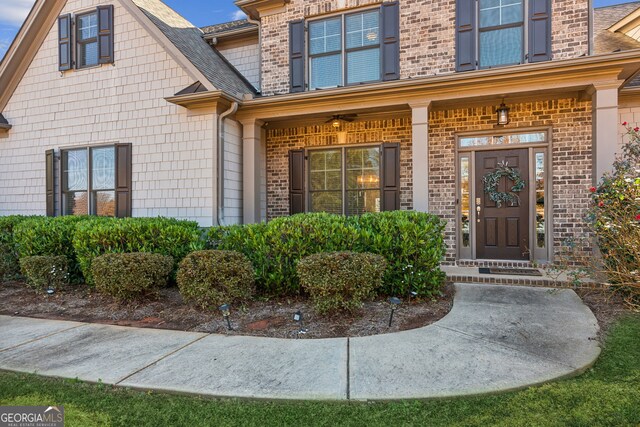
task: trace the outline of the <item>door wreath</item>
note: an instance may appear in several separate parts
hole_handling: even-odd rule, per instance
[[[510,167],[507,162],[501,162],[494,171],[485,174],[482,180],[484,187],[484,191],[489,197],[489,199],[495,202],[498,208],[502,206],[502,203],[506,203],[510,206],[513,206],[521,200],[517,194],[526,187],[526,182],[521,176],[518,170]],[[512,181],[513,185],[510,192],[501,192],[497,191],[500,180],[502,177],[506,177]]]

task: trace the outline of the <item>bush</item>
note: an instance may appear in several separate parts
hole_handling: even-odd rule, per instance
[[[297,271],[303,290],[307,292],[316,311],[321,314],[337,311],[343,311],[354,312],[362,307],[363,302],[376,296],[376,292],[382,285],[383,277],[387,263],[383,256],[365,253],[342,252],[316,254],[305,258],[298,263]]]
[[[623,156],[614,163],[613,173],[605,175],[597,188],[592,188],[593,198],[593,206],[590,213],[591,222],[602,257],[602,265],[596,266],[596,270],[603,273],[616,289],[622,292],[631,306],[640,307],[640,130],[628,128],[629,140],[623,145]]]
[[[174,272],[178,262],[191,252],[203,248],[204,244],[201,240],[201,232],[196,222],[165,218],[96,218],[82,223],[78,226],[73,239],[73,244],[80,268],[88,284],[93,284],[91,263],[94,259],[106,253],[135,253],[139,252],[154,253],[170,256],[175,260]]]
[[[226,303],[249,301],[253,294],[254,278],[254,271],[250,261],[242,254],[234,251],[206,250],[190,253],[180,264],[177,276],[177,283],[183,298],[187,301],[192,301],[202,308],[215,308]]]
[[[46,289],[50,286],[54,288],[59,288],[68,282],[68,259],[64,256],[29,256],[20,259],[20,266],[23,274],[27,279],[27,284],[36,289]]]
[[[14,277],[20,273],[20,267],[17,246],[14,237],[14,228],[23,221],[34,217],[26,216],[12,215],[14,216],[8,216],[0,217],[0,281],[4,278],[10,278]]]
[[[387,257],[390,261],[385,278],[383,290],[388,295],[404,295],[414,290],[424,297],[439,293],[445,276],[438,266],[445,252],[444,233],[445,222],[432,214],[401,211],[349,217],[327,214],[303,214],[275,219],[267,223],[251,225],[211,228],[208,237],[210,247],[215,249],[234,250],[245,254],[255,267],[258,290],[262,293],[276,295],[294,295],[300,293],[300,284],[296,269],[298,261],[302,258],[316,253],[344,251],[369,252]]]
[[[80,282],[82,278],[76,257],[72,242],[76,227],[83,221],[87,221],[90,217],[82,216],[65,216],[61,217],[36,217],[22,221],[14,229],[14,238],[17,246],[17,250],[20,258],[32,256],[51,256],[58,255],[66,257],[69,269],[70,279],[75,282]]]
[[[133,299],[142,295],[155,293],[161,288],[167,285],[168,278],[173,268],[174,262],[172,257],[159,254],[145,253],[108,253],[92,259],[91,272],[95,282],[95,286],[98,291],[123,300]]]

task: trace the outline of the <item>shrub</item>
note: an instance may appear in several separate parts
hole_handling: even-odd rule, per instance
[[[33,288],[42,290],[49,287],[58,288],[67,283],[69,278],[68,269],[68,259],[64,256],[52,256],[46,255],[44,256],[29,256],[20,259],[20,266],[23,274],[27,279],[27,284]]]
[[[202,308],[214,308],[226,303],[249,301],[253,294],[254,278],[254,271],[250,262],[243,254],[233,251],[211,250],[192,252],[181,261],[177,275],[177,283],[183,298],[187,301],[192,301]]]
[[[92,276],[95,282],[95,286],[98,291],[123,300],[133,299],[142,295],[155,293],[161,288],[167,285],[168,278],[173,268],[174,262],[172,257],[159,254],[145,253],[108,253],[95,258],[91,264]]]
[[[628,303],[636,307],[640,307],[640,130],[628,128],[629,140],[623,145],[623,156],[614,163],[613,173],[605,175],[597,188],[592,188],[593,198],[593,206],[590,213],[591,222],[602,257],[602,265],[596,266],[597,270],[604,273],[616,289],[624,293]]]
[[[26,216],[12,215],[14,216],[8,216],[0,217],[0,281],[4,278],[11,278],[20,273],[20,267],[17,246],[14,237],[14,228],[21,222],[34,217]]]
[[[317,254],[304,258],[298,263],[297,271],[303,290],[307,292],[316,311],[321,314],[337,311],[343,311],[354,312],[362,307],[363,302],[376,296],[376,291],[382,286],[382,282],[387,263],[383,256],[365,253],[343,252]]]
[[[58,255],[66,257],[69,269],[70,279],[75,282],[81,281],[82,277],[78,265],[72,242],[76,227],[83,221],[87,221],[89,217],[83,216],[64,216],[62,217],[36,217],[20,222],[14,229],[14,237],[17,247],[19,257]]]
[[[384,293],[403,295],[413,290],[425,296],[438,293],[444,277],[439,264],[445,252],[444,233],[445,222],[432,214],[400,211],[349,217],[327,214],[302,214],[275,219],[267,223],[243,226],[211,228],[208,237],[210,247],[217,249],[234,250],[245,254],[255,267],[258,290],[262,293],[279,295],[300,293],[300,284],[295,266],[301,258],[317,253],[343,251],[369,252],[387,257],[390,261],[383,289]]]
[[[138,252],[155,253],[170,256],[175,260],[174,271],[178,262],[191,252],[197,250],[202,249],[201,232],[196,222],[165,218],[103,218],[86,221],[78,226],[73,239],[73,244],[80,268],[88,284],[93,284],[91,264],[94,259],[105,253],[134,253]]]

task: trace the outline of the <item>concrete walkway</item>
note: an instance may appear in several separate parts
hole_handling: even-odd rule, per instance
[[[453,309],[443,320],[424,328],[391,334],[349,339],[295,340],[217,335],[0,316],[0,369],[114,384],[129,387],[216,396],[271,399],[360,400],[383,400],[456,396],[501,391],[524,387],[580,372],[593,364],[600,351],[596,337],[598,330],[596,318],[572,290],[464,284],[457,285]]]

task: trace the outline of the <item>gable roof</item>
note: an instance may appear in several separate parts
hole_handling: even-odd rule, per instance
[[[202,31],[190,23],[159,0],[118,0],[167,51],[185,71],[209,90],[217,90],[237,99],[242,99],[245,94],[256,94],[255,89],[218,51],[204,40]],[[66,0],[36,0],[30,12],[0,64],[0,111],[6,106],[45,39],[54,26],[57,19],[67,2]]]
[[[594,9],[594,54],[600,54],[609,53],[624,50],[628,50],[640,48],[640,42],[622,33],[611,31],[610,28],[640,8],[640,1],[633,2],[610,6],[597,8]]]
[[[216,49],[208,44],[203,38],[203,32],[188,21],[179,14],[159,0],[132,0],[135,4],[169,40],[206,78],[214,87],[242,100],[244,94],[256,94],[255,89]]]

